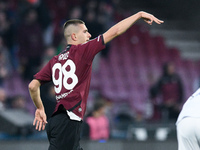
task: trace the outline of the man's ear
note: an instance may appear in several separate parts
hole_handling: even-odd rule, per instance
[[[73,33],[72,32],[71,37],[73,41],[77,41],[77,37],[75,33]]]

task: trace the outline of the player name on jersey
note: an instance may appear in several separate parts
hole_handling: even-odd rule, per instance
[[[62,60],[66,60],[68,58],[69,52],[63,54],[61,54],[58,59],[59,61]]]

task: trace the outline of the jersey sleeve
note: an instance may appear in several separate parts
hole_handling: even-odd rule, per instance
[[[51,64],[50,66],[51,62],[51,59],[39,72],[34,75],[34,78],[40,81],[41,85],[42,84],[52,81],[51,70]]]
[[[104,36],[100,35],[99,36],[94,39],[93,39],[86,43],[79,45],[80,47],[81,52],[83,53],[82,56],[84,59],[90,63],[91,63],[96,54],[105,48],[104,39],[103,41],[103,37]]]

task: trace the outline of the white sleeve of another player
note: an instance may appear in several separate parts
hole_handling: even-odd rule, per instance
[[[191,95],[193,96],[190,96],[183,106],[183,107],[180,113],[176,123],[177,125],[183,118],[187,117],[191,117],[200,118],[200,108],[199,110],[200,106],[200,88],[193,94]]]

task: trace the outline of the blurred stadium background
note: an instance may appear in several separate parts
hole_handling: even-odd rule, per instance
[[[110,122],[110,136],[109,140],[92,141],[83,137],[81,144],[85,150],[99,149],[110,149],[121,150],[130,149],[145,150],[149,149],[156,150],[176,150],[177,146],[175,121],[161,120],[152,120],[153,110],[152,102],[149,99],[149,90],[152,85],[160,76],[162,72],[162,67],[165,62],[171,61],[175,64],[177,72],[182,79],[184,92],[184,101],[199,86],[200,70],[200,15],[199,6],[200,2],[196,0],[189,1],[185,0],[162,1],[152,0],[145,1],[141,0],[0,0],[0,125],[0,149],[7,150],[18,150],[47,149],[48,144],[45,132],[35,132],[32,126],[32,122],[35,108],[29,96],[28,89],[28,84],[34,75],[54,54],[58,54],[65,46],[62,33],[62,25],[67,19],[74,18],[79,18],[85,21],[89,31],[95,37],[105,31],[114,24],[128,16],[142,10],[153,14],[160,19],[166,22],[161,25],[156,25],[148,26],[143,21],[139,21],[124,34],[114,40],[107,46],[106,50],[97,55],[94,60],[90,93],[88,100],[88,112],[92,109],[95,99],[100,98],[105,99],[108,103],[109,109],[107,115]],[[45,85],[41,90],[44,105],[49,107],[45,110],[49,118],[55,104],[52,89]],[[122,112],[131,118],[120,120],[119,115]]]

